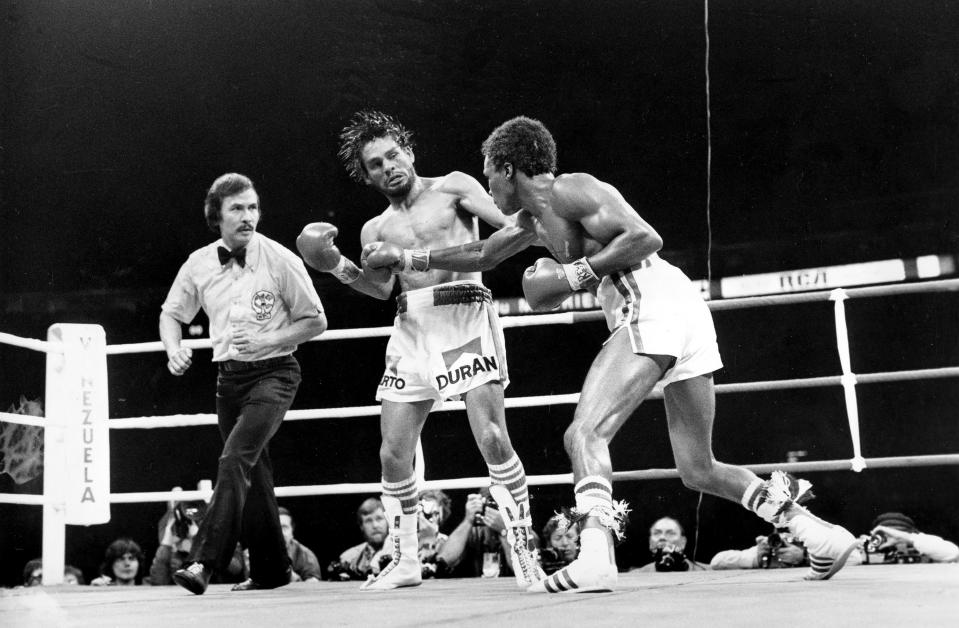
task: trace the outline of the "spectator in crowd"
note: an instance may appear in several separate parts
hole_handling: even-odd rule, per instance
[[[105,558],[100,568],[100,576],[91,581],[91,586],[132,586],[142,584],[142,567],[146,561],[139,544],[127,537],[121,537],[112,542],[108,547],[105,553]]]
[[[152,585],[174,585],[172,574],[188,563],[188,556],[200,523],[205,515],[207,502],[199,501],[171,502],[158,524],[159,544],[150,566],[147,582]],[[233,556],[227,569],[213,575],[212,582],[219,583],[237,583],[244,580],[245,566],[242,549],[238,543]]]
[[[654,522],[649,530],[649,548],[653,561],[637,569],[641,572],[705,570],[707,566],[687,558],[684,553],[687,541],[683,528],[676,519],[669,517],[662,517]]]
[[[425,490],[420,492],[419,499],[420,508],[418,526],[418,554],[422,567],[422,575],[423,579],[435,576],[437,572],[437,557],[448,539],[447,535],[439,531],[451,514],[451,500],[442,490]]]
[[[85,580],[82,571],[77,567],[70,565],[66,565],[64,569],[64,575],[63,584],[70,585],[85,585]]]
[[[870,564],[879,563],[950,562],[959,562],[959,546],[936,535],[919,532],[913,519],[900,512],[886,512],[876,517],[869,535],[860,537],[863,544],[864,561]]]
[[[511,557],[511,548],[507,536],[506,525],[503,518],[489,494],[489,489],[484,487],[477,493],[472,493],[467,496],[463,519],[450,534],[446,542],[437,554],[437,575],[459,577],[493,577],[514,575]],[[534,540],[537,545],[539,541],[534,535]]]
[[[546,575],[551,574],[571,563],[575,560],[579,552],[579,534],[577,525],[566,525],[566,518],[562,515],[558,514],[551,517],[544,526],[542,533],[543,546],[540,552],[540,563]]]
[[[328,579],[333,580],[366,580],[369,575],[377,575],[380,570],[381,558],[385,556],[388,562],[392,551],[392,543],[386,543],[389,533],[389,526],[381,500],[377,497],[370,497],[362,502],[357,511],[357,522],[365,541],[342,552],[337,560],[332,562],[328,568]]]
[[[281,526],[291,562],[293,573],[293,581],[316,582],[321,581],[321,571],[319,563],[314,552],[294,538],[295,522],[289,510],[283,506],[278,508]]]
[[[726,550],[718,552],[712,559],[710,563],[710,568],[716,570],[765,568],[781,568],[809,566],[808,555],[802,543],[785,528],[779,528],[769,535],[763,535],[756,537],[756,544],[744,550]],[[855,556],[850,556],[849,565],[858,562]]]
[[[35,558],[26,563],[23,570],[23,587],[39,586],[42,585],[42,558]],[[71,565],[66,565],[64,568],[63,584],[70,585],[81,585],[85,584],[85,580],[81,570]]]

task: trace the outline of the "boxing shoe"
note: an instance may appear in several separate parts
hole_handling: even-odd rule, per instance
[[[613,591],[618,579],[618,573],[615,565],[605,560],[603,556],[593,556],[585,555],[581,552],[580,557],[562,569],[535,583],[526,589],[528,593],[584,593]]]
[[[788,524],[790,531],[802,541],[808,553],[810,569],[803,578],[807,580],[827,580],[840,570],[847,562],[851,554],[857,550],[858,540],[843,527],[831,524],[811,514],[804,508],[796,506],[799,511],[794,513]]]
[[[187,566],[176,571],[172,576],[173,581],[180,586],[197,595],[202,595],[207,588],[211,577],[211,573],[201,562],[193,562]]]
[[[419,586],[422,582],[422,568],[418,555],[417,520],[417,514],[406,514],[396,516],[392,531],[393,552],[390,563],[383,568],[378,575],[370,577],[361,587],[361,591],[376,591],[389,590],[402,587]]]
[[[518,507],[508,489],[501,485],[490,485],[490,494],[497,504],[505,525],[507,540],[510,547],[511,561],[517,585],[522,589],[526,589],[547,576],[540,566],[537,553],[530,549],[531,531],[532,522],[525,503]]]

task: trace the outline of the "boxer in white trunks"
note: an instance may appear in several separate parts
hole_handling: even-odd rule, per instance
[[[581,525],[579,558],[568,566],[529,587],[528,591],[546,593],[604,591],[615,587],[617,576],[613,546],[625,523],[626,507],[612,498],[612,472],[609,449],[611,439],[658,382],[662,382],[671,444],[680,476],[687,487],[739,502],[766,520],[785,527],[802,540],[810,554],[811,569],[805,578],[824,581],[839,570],[857,544],[850,532],[815,517],[799,503],[811,497],[810,484],[777,470],[765,483],[747,469],[716,461],[710,443],[716,403],[712,373],[722,366],[710,312],[684,273],[657,256],[663,240],[612,186],[583,173],[556,175],[556,146],[549,132],[541,122],[520,116],[500,125],[483,144],[484,169],[495,204],[517,222],[492,234],[487,240],[441,249],[409,251],[388,243],[378,246],[366,259],[370,268],[407,271],[411,268],[487,271],[538,236],[556,259],[540,259],[523,274],[524,296],[535,311],[557,308],[572,292],[585,289],[596,291],[612,332],[588,371],[573,420],[563,438],[572,463],[575,485],[574,519]]]
[[[506,521],[516,582],[525,589],[544,577],[533,552],[528,489],[524,467],[512,446],[506,426],[503,396],[508,377],[502,330],[493,306],[490,291],[482,284],[480,272],[427,271],[421,259],[411,258],[409,272],[372,271],[364,259],[379,241],[389,240],[411,248],[453,246],[478,240],[478,218],[497,228],[510,224],[475,178],[458,171],[436,178],[421,177],[416,173],[410,132],[389,116],[375,111],[358,112],[341,133],[340,156],[352,177],[386,196],[390,206],[363,226],[360,239],[364,246],[361,269],[340,253],[333,243],[337,228],[323,222],[305,226],[296,244],[309,266],[330,273],[357,291],[379,299],[388,299],[397,280],[401,288],[393,333],[387,345],[384,371],[375,397],[382,402],[381,427],[382,502],[390,524],[394,548],[391,563],[363,585],[363,589],[374,591],[421,584],[417,534],[418,489],[413,464],[416,443],[429,412],[447,399],[463,398],[474,437],[489,470],[491,487]]]

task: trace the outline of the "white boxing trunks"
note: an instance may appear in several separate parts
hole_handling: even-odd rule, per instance
[[[489,382],[500,381],[505,388],[509,383],[502,327],[493,306],[490,291],[480,283],[472,281],[458,281],[401,293],[397,298],[398,311],[394,324],[394,330],[386,347],[385,370],[377,390],[376,399],[400,402],[411,402],[432,399],[434,410],[445,400],[458,398],[463,393]]]
[[[715,331],[710,311],[696,288],[682,271],[654,254],[638,265],[626,271],[619,271],[603,277],[598,289],[597,296],[605,315],[611,338],[618,333],[628,333],[634,354],[671,355],[676,358],[674,365],[661,378],[661,386],[712,372],[722,367]]]

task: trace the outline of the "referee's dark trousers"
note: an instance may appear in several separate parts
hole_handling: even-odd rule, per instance
[[[216,402],[219,428],[224,444],[219,463],[213,496],[192,546],[190,560],[200,562],[216,571],[223,572],[229,564],[238,541],[250,552],[250,578],[261,584],[285,584],[290,563],[280,525],[268,444],[279,428],[293,400],[301,380],[300,366],[293,355],[252,362],[229,361],[220,363],[217,384]]]

